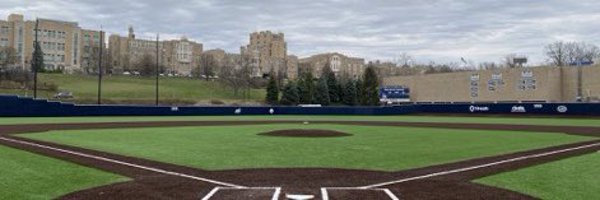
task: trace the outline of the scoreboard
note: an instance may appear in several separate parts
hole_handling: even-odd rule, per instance
[[[384,86],[379,89],[379,94],[380,102],[381,102],[385,104],[393,104],[410,102],[410,90],[408,87],[400,86]]]

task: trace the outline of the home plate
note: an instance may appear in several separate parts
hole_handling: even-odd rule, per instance
[[[313,195],[303,195],[291,194],[287,194],[286,197],[287,199],[292,200],[310,200],[315,198],[315,196]]]

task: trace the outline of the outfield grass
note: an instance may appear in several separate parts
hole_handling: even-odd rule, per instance
[[[541,165],[480,179],[475,182],[512,190],[531,195],[542,199],[553,200],[560,200],[564,199],[575,200],[583,200],[600,199],[600,153],[594,153],[586,155],[567,159],[551,163]]]
[[[129,180],[128,178],[122,177],[97,170],[58,160],[6,147],[0,145],[0,199],[52,199],[60,196],[66,194],[80,190]]]
[[[385,127],[319,124],[307,125],[293,124],[273,125],[223,126],[201,127],[140,128],[130,129],[88,130],[58,131],[20,135],[22,137],[59,143],[183,165],[211,170],[257,168],[319,167],[334,168],[363,169],[390,171],[421,167],[475,158],[576,142],[593,139],[588,137],[549,133],[539,133],[508,131],[468,130],[398,127]],[[330,129],[355,134],[349,137],[329,138],[295,138],[260,136],[256,134],[267,131],[294,128]]]
[[[234,95],[231,89],[228,89],[223,85],[218,82],[205,81],[194,79],[161,77],[159,90],[161,99],[167,102],[191,103],[200,102],[205,103],[215,99],[222,100],[226,102],[240,102],[245,100],[243,97]],[[155,79],[130,76],[105,76],[103,79],[102,91],[105,102],[142,103],[153,103],[155,98]],[[60,91],[72,91],[75,97],[74,101],[84,103],[95,103],[97,98],[97,77],[93,76],[56,74],[40,74],[39,77],[40,84],[50,83],[58,85]],[[265,91],[258,89],[252,89],[246,100],[255,102],[264,100]],[[12,94],[16,94],[24,96],[31,96],[33,91],[23,90],[13,90],[3,89],[0,93]],[[53,98],[54,92],[41,91],[39,96],[43,98]]]
[[[255,120],[296,120],[319,121],[327,120],[330,121],[388,121],[411,122],[428,122],[451,123],[473,123],[496,124],[544,125],[557,126],[600,126],[600,118],[581,119],[569,118],[556,118],[544,117],[540,118],[518,117],[469,117],[447,116],[413,116],[409,115],[391,116],[319,116],[287,115],[276,115],[274,116],[186,116],[136,117],[46,117],[0,118],[0,125],[15,124],[29,124],[52,123],[74,123],[97,122],[153,121],[224,121]]]

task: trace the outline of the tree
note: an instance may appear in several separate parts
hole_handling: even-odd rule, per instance
[[[14,48],[10,47],[2,47],[4,48],[0,48],[0,67],[6,68],[11,65],[13,65],[17,63],[17,56],[16,51]]]
[[[364,79],[362,90],[362,99],[361,101],[362,105],[369,106],[374,106],[379,105],[380,102],[379,97],[379,81],[376,73],[374,67],[371,65],[367,67],[363,76],[363,81]]]
[[[554,65],[559,66],[565,66],[566,62],[566,47],[565,43],[561,41],[558,41],[553,43],[546,46],[545,49],[545,53],[548,57],[548,58]]]
[[[356,82],[358,82],[353,80],[348,80],[345,85],[343,89],[343,93],[342,100],[344,104],[349,106],[353,106],[358,104],[357,86]]]
[[[39,43],[40,42],[34,42],[34,51],[32,56],[31,67],[32,71],[36,71],[38,72],[43,71],[45,65],[44,63],[44,59],[43,52]]]
[[[295,82],[291,81],[289,81],[284,87],[282,96],[280,102],[281,105],[297,105],[299,102],[299,93],[298,88]]]
[[[269,79],[266,90],[266,103],[270,105],[276,105],[279,101],[279,89],[275,75],[274,71],[269,74]]]
[[[138,59],[135,64],[135,69],[143,76],[154,76],[156,73],[156,62],[154,57],[150,54],[144,54],[142,57],[138,58]]]
[[[414,62],[412,56],[405,52],[403,52],[399,57],[398,64],[403,68],[410,68],[413,64]]]
[[[502,61],[505,66],[511,68],[516,68],[517,66],[517,65],[514,61],[514,59],[518,56],[515,54],[509,54],[505,56]]]
[[[215,75],[215,70],[217,63],[216,59],[211,55],[209,54],[202,54],[200,57],[199,63],[198,70],[195,71],[195,75],[198,77],[205,78],[203,79],[208,80]]]
[[[298,82],[299,95],[300,103],[305,104],[309,104],[313,103],[314,93],[314,78],[311,71],[307,71],[303,73],[302,74]]]
[[[251,83],[251,62],[249,62],[249,57],[243,57],[239,58],[238,63],[234,62],[229,62],[223,65],[221,70],[219,70],[219,81],[231,88],[234,92],[234,96],[238,96],[240,93],[240,91],[248,91],[250,87]],[[238,65],[239,67],[235,66]]]
[[[316,86],[315,93],[315,103],[322,104],[320,105],[326,106],[330,104],[331,102],[329,95],[329,91],[327,83],[327,78],[323,77],[321,77],[318,81]]]
[[[592,61],[600,57],[600,50],[597,46],[583,42],[568,42],[558,41],[545,46],[545,53],[548,58],[548,60],[557,66],[564,66],[581,61]]]
[[[355,81],[354,80],[356,91],[357,103],[354,105],[362,105],[364,93],[364,82],[361,77]]]
[[[328,63],[323,68],[321,78],[325,78],[327,83],[328,89],[329,98],[332,103],[336,103],[340,102],[341,90],[337,80],[335,74],[331,69]]]
[[[85,73],[89,74],[92,73],[97,73],[99,68],[100,52],[100,46],[96,44],[93,45],[84,47],[83,55],[84,55],[82,66],[84,69]],[[109,70],[109,69],[108,65],[111,63],[109,59],[109,53],[106,49],[102,49],[102,56],[103,62],[102,60],[103,69],[104,73]]]

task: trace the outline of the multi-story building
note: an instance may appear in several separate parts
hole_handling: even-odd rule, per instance
[[[297,58],[294,56],[288,56],[287,51],[287,45],[283,33],[273,33],[270,31],[264,31],[260,32],[255,32],[250,34],[250,43],[240,48],[241,55],[250,57],[252,61],[252,76],[257,77],[263,77],[271,72],[278,73],[282,73],[288,78],[294,78],[295,74],[297,74]]]
[[[363,58],[359,58],[349,57],[339,53],[325,53],[311,56],[307,58],[303,58],[298,61],[303,67],[308,67],[311,72],[317,77],[319,77],[323,68],[328,65],[335,74],[339,76],[346,76],[350,78],[354,78],[359,76],[363,73],[365,66],[365,61]]]
[[[157,52],[159,55],[159,64],[165,67],[168,74],[190,75],[192,68],[198,64],[199,55],[201,55],[203,48],[203,44],[188,40],[186,37],[179,40],[160,41],[136,38],[133,27],[129,27],[129,32],[127,37],[122,37],[117,34],[114,34],[109,37],[109,50],[113,68],[116,72],[133,70],[134,65],[145,55],[150,55],[156,58]]]
[[[203,45],[189,40],[184,37],[182,39],[176,40],[164,41],[164,64],[166,68],[168,74],[172,74],[191,75],[193,68],[199,64],[199,59],[203,51]]]
[[[85,51],[85,49],[91,49],[91,46],[99,46],[102,40],[99,31],[87,30],[81,29],[77,23],[57,20],[45,19],[37,19],[38,25],[37,37],[44,55],[44,68],[48,70],[61,70],[70,71],[81,70],[83,60],[89,60],[91,51]],[[36,24],[36,20],[25,20],[23,15],[15,14],[10,14],[7,21],[0,20],[0,47],[5,47],[14,48],[16,53],[17,61],[16,66],[20,66],[24,69],[29,69],[34,49],[34,43],[36,36],[35,28]]]

